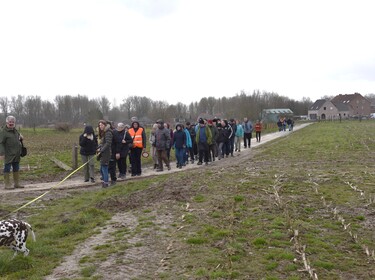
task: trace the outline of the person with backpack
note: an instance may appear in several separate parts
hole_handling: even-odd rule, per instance
[[[209,147],[212,143],[212,136],[210,128],[207,126],[203,118],[199,118],[198,123],[198,125],[196,129],[196,140],[198,148],[198,165],[202,165],[204,159],[205,164],[208,165],[209,157]]]

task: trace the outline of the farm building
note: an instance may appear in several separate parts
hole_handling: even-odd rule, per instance
[[[294,114],[292,110],[283,108],[285,109],[263,109],[262,112],[262,121],[265,123],[277,123],[277,121],[281,118],[286,118],[293,117]]]
[[[333,120],[342,118],[344,119],[352,117],[370,116],[371,112],[371,102],[358,93],[353,94],[337,95],[331,100],[319,99],[310,107],[308,111],[308,115],[311,120]]]

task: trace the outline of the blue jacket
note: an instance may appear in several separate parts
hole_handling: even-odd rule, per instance
[[[252,133],[253,129],[253,126],[251,121],[249,119],[247,122],[243,122],[242,124],[244,131],[244,133]]]
[[[186,146],[187,148],[191,148],[193,147],[192,140],[190,136],[190,133],[188,129],[184,128],[184,131],[186,135]]]
[[[186,133],[182,130],[176,130],[174,133],[173,142],[173,146],[180,149],[186,147]]]
[[[244,135],[244,130],[241,124],[237,124],[237,129],[235,135],[235,136],[239,137],[243,137]]]

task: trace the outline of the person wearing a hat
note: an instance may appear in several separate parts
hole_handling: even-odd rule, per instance
[[[158,160],[158,167],[155,171],[159,172],[163,171],[163,160],[166,165],[169,171],[171,169],[169,159],[168,161],[167,153],[167,149],[169,149],[171,144],[171,138],[169,129],[164,126],[164,121],[160,119],[155,122],[158,124],[158,129],[156,129],[155,136],[155,144],[156,152]]]
[[[210,128],[206,126],[205,122],[203,118],[199,118],[196,133],[196,140],[198,147],[198,155],[199,153],[198,160],[198,165],[202,165],[204,159],[206,165],[208,164],[209,158],[209,146],[212,142],[212,136]]]

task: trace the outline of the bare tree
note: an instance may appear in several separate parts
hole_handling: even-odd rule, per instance
[[[128,119],[132,119],[131,118],[134,114],[135,109],[134,96],[130,96],[125,99],[124,99],[122,104],[121,107],[124,108],[124,109],[127,114]]]
[[[41,108],[42,112],[42,122],[46,124],[49,124],[54,122],[55,120],[56,122],[56,109],[54,104],[49,101],[42,101]]]
[[[4,115],[5,116],[9,115],[8,114],[9,106],[9,100],[7,96],[3,97],[0,97],[0,108],[2,112]]]
[[[11,110],[13,113],[17,118],[17,122],[20,123],[24,123],[23,118],[24,120],[24,109],[25,97],[20,95],[16,96],[18,97],[13,96],[12,98],[11,96]]]
[[[99,108],[103,114],[104,117],[108,117],[108,115],[110,108],[110,103],[107,97],[103,96],[97,100],[99,105]]]
[[[26,123],[29,127],[33,127],[35,129],[36,126],[41,124],[42,122],[42,117],[41,119],[42,113],[42,104],[41,97],[39,96],[29,96],[26,98],[25,105],[25,112],[27,116],[25,120],[25,125]]]

